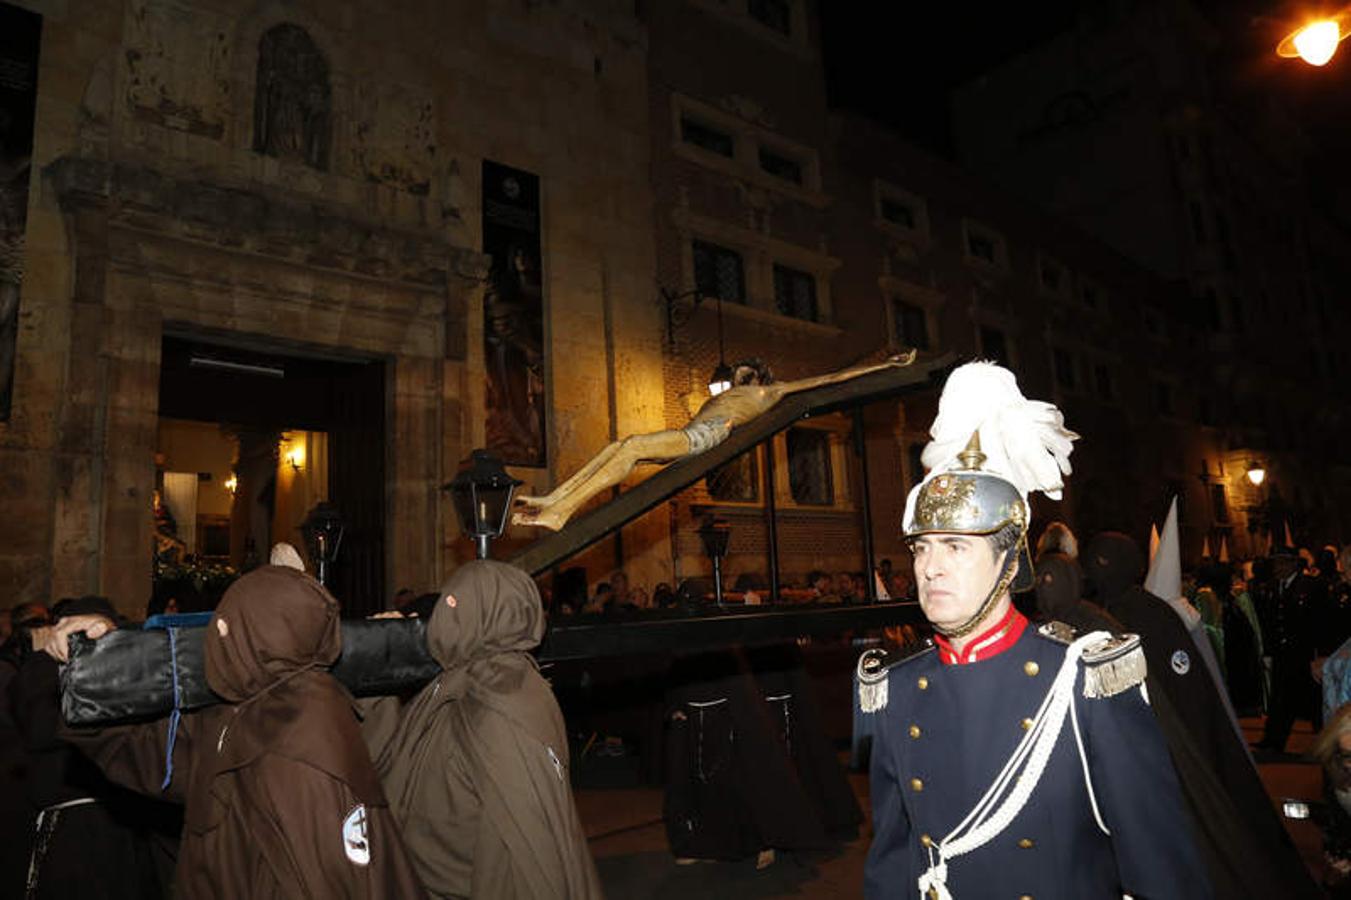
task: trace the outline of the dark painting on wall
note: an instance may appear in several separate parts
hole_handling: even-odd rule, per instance
[[[9,420],[12,405],[20,291],[24,267],[24,241],[35,114],[37,63],[42,17],[0,1],[0,422]]]
[[[493,258],[484,303],[484,326],[486,389],[486,445],[507,464],[543,468],[547,463],[545,403],[545,367],[540,224],[540,182],[536,175],[486,160],[483,165],[483,250]]]

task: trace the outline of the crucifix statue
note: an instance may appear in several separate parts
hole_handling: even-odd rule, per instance
[[[633,435],[610,444],[554,490],[542,496],[518,496],[513,502],[518,508],[511,519],[514,524],[540,526],[554,530],[562,528],[581,505],[597,494],[623,481],[638,463],[666,463],[703,453],[723,442],[735,427],[751,420],[772,408],[786,395],[846,381],[880,370],[911,365],[915,357],[914,349],[875,363],[857,365],[824,375],[776,383],[767,367],[757,360],[738,363],[735,367],[731,387],[706,401],[683,428]]]

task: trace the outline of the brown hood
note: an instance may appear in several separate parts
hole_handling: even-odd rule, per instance
[[[282,566],[264,566],[241,577],[225,593],[205,634],[205,673],[210,688],[227,701],[239,704],[303,670],[330,667],[336,660],[342,647],[338,604],[322,585],[304,573]]]
[[[526,572],[513,566],[489,560],[479,560],[461,566],[447,580],[427,625],[426,640],[430,655],[449,673],[462,669],[477,661],[507,653],[528,652],[539,644],[543,636],[545,620],[538,588]],[[455,597],[456,605],[452,608],[446,599]]]
[[[1092,587],[1096,601],[1110,612],[1114,604],[1132,588],[1140,585],[1145,572],[1145,558],[1136,542],[1126,534],[1118,532],[1102,532],[1094,537],[1080,558],[1085,579]]]
[[[1072,614],[1081,600],[1082,577],[1077,562],[1065,553],[1051,552],[1042,555],[1037,562],[1035,590],[1038,610],[1047,619],[1064,619]]]

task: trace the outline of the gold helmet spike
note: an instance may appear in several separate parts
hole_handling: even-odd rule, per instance
[[[972,435],[963,451],[956,455],[963,470],[979,470],[988,457],[981,451],[979,428]]]

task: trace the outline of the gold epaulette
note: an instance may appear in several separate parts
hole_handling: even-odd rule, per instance
[[[1084,648],[1081,659],[1084,667],[1084,696],[1088,698],[1101,698],[1114,696],[1143,683],[1147,674],[1147,665],[1139,636],[1132,634],[1113,634]],[[1053,621],[1039,626],[1038,633],[1047,638],[1067,646],[1080,637],[1074,628],[1062,622]]]
[[[858,702],[860,711],[864,713],[874,713],[886,707],[888,700],[888,679],[890,670],[896,666],[915,658],[933,649],[933,640],[927,639],[904,655],[891,654],[879,648],[871,648],[861,653],[856,670],[858,685]]]

